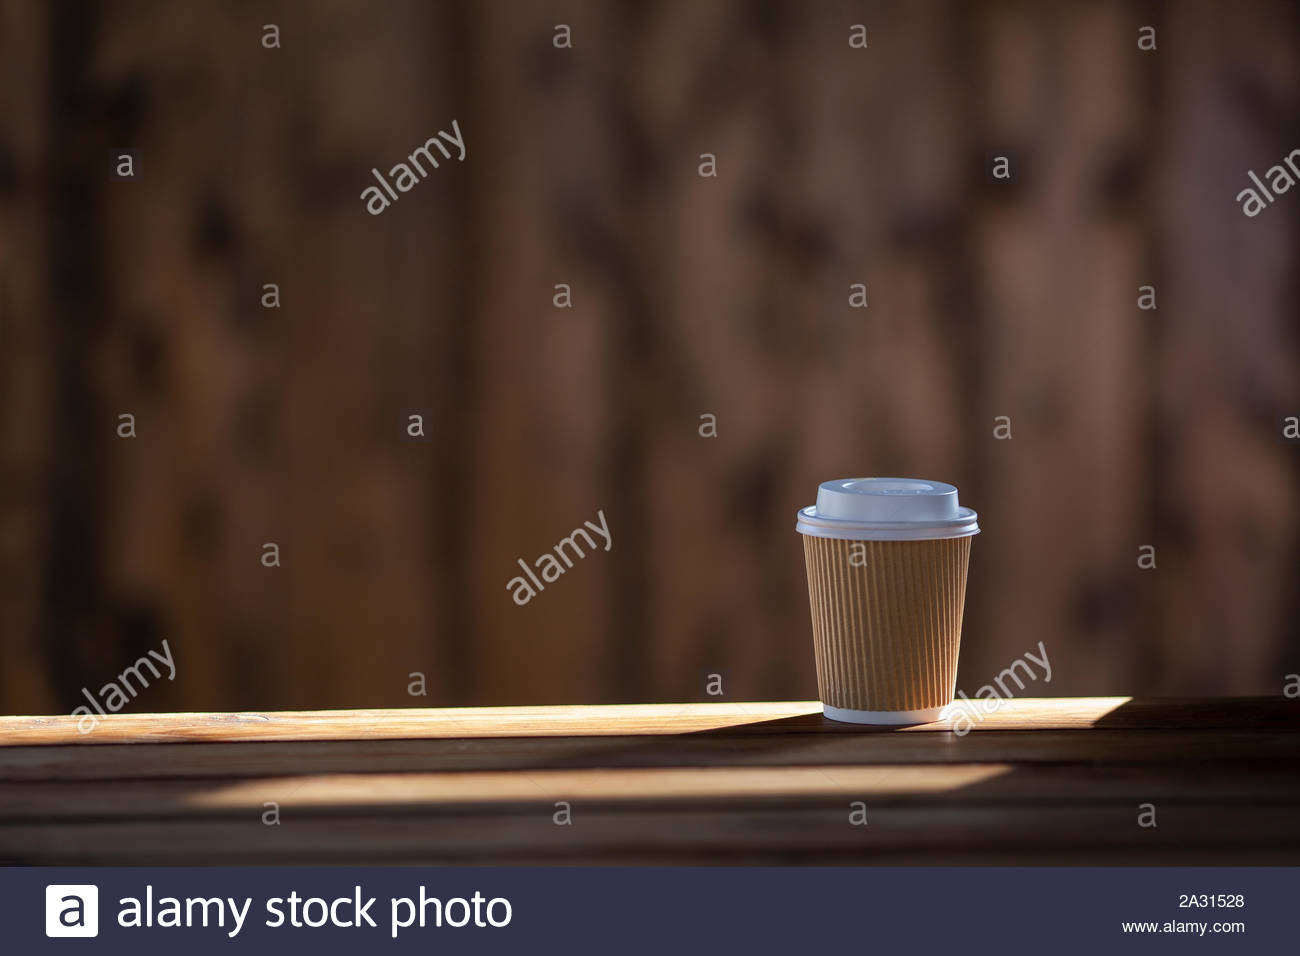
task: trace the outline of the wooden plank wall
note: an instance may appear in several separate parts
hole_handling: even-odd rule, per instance
[[[0,3],[0,712],[61,712],[166,638],[178,660],[176,681],[148,688],[132,709],[212,710],[705,699],[705,674],[722,673],[725,700],[807,698],[815,694],[802,563],[792,515],[827,477],[905,473],[954,481],[985,527],[974,548],[960,685],[972,690],[1042,639],[1055,666],[1046,694],[1276,694],[1299,665],[1300,450],[1277,440],[1280,418],[1300,408],[1295,266],[1300,195],[1247,220],[1232,197],[1300,142],[1300,18],[1293,3],[740,3],[383,4]],[[376,218],[364,213],[359,190],[455,117],[469,148]],[[510,602],[506,580],[601,509],[613,533],[613,550],[590,555],[523,609]],[[107,150],[139,149],[140,182],[109,182]],[[1018,166],[1015,186],[986,183],[987,157],[1009,151]],[[405,440],[406,414],[426,413],[428,440]],[[118,413],[136,414],[139,438],[115,437]],[[260,308],[262,283],[280,284],[282,308]],[[281,26],[282,49],[261,48],[262,23]],[[1157,52],[1136,49],[1140,25],[1157,28]],[[849,49],[851,23],[868,25],[868,50]],[[1141,284],[1157,286],[1157,311],[1136,308]],[[261,566],[262,543],[280,544],[282,568]],[[573,49],[552,47],[555,23],[572,26]],[[573,309],[554,309],[555,283],[571,285]],[[868,309],[848,307],[853,282],[868,285]],[[1012,417],[1012,441],[992,438],[996,415]],[[1157,570],[1137,569],[1142,544],[1157,547]],[[717,155],[717,178],[696,174],[704,152]],[[427,697],[407,694],[413,671],[427,675]],[[697,434],[703,413],[717,415],[717,438]]]

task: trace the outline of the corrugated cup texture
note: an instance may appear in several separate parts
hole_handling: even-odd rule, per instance
[[[916,541],[850,541],[804,535],[820,700],[834,707],[874,711],[915,710],[947,706],[954,693],[971,537]]]

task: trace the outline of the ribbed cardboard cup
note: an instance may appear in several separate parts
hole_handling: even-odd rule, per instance
[[[804,543],[820,699],[831,709],[881,714],[880,722],[918,722],[940,719],[942,709],[952,702],[955,685],[971,538],[907,541],[853,541],[804,536]]]
[[[818,505],[801,511],[798,529],[803,533],[819,691],[826,717],[860,723],[903,724],[937,721],[952,700],[955,687],[971,538],[978,531],[974,512],[957,506],[955,487],[911,479],[847,479],[823,484],[832,488],[830,495],[819,492]],[[894,496],[951,495],[945,502],[904,501]],[[889,501],[836,501],[836,495],[889,496]]]

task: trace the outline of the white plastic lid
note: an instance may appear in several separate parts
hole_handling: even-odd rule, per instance
[[[820,485],[815,505],[804,508],[798,512],[796,530],[805,535],[827,538],[858,540],[928,540],[961,537],[978,534],[977,515],[973,510],[959,505],[957,487],[942,482],[905,478],[870,477],[827,481]]]

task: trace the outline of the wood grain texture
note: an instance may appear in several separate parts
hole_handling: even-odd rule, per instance
[[[537,767],[574,768],[692,766],[784,766],[980,762],[1015,762],[1020,766],[1066,762],[1117,768],[1132,764],[1181,763],[1203,760],[1255,766],[1291,766],[1298,760],[1293,736],[1269,731],[1153,731],[1149,732],[1005,731],[969,735],[956,746],[949,734],[892,734],[752,733],[740,729],[679,735],[563,737],[482,737],[471,740],[453,738],[222,743],[218,746],[197,746],[193,743],[113,744],[98,747],[58,746],[0,748],[0,781],[152,779],[216,776],[231,778],[278,775],[288,767],[301,774],[352,772],[365,773],[531,769]]]
[[[1141,830],[1130,806],[1031,808],[1014,806],[868,809],[868,826],[850,827],[847,801],[812,807],[668,809],[585,813],[580,803],[574,805],[576,823],[570,827],[555,826],[550,804],[539,800],[529,812],[470,816],[460,812],[376,815],[352,819],[286,817],[278,828],[261,825],[260,808],[241,819],[65,823],[52,826],[0,825],[0,858],[20,862],[109,863],[277,863],[392,862],[442,864],[655,862],[662,864],[733,862],[802,864],[809,863],[943,862],[957,855],[976,862],[990,858],[1070,864],[1075,857],[1154,864],[1170,861],[1198,864],[1208,858],[1235,864],[1267,860],[1295,864],[1299,839],[1293,813],[1244,807],[1171,807],[1156,830]]]
[[[900,728],[863,727],[824,719],[820,701],[727,703],[375,710],[214,714],[108,714],[88,734],[78,731],[79,719],[68,716],[0,717],[0,745],[138,743],[171,741],[332,740],[680,734],[728,730],[762,733],[927,733],[953,730],[954,719]],[[1021,698],[1005,700],[994,713],[978,713],[971,721],[973,731],[1077,729],[1091,727],[1165,729],[1300,728],[1300,707],[1285,698],[1208,699],[1204,700],[1112,698],[1043,699]]]
[[[1283,699],[1147,700],[1013,700],[963,736],[943,725],[877,730],[826,721],[814,702],[235,714],[112,715],[94,735],[79,735],[68,717],[0,719],[6,747],[0,748],[0,861],[39,863],[403,862],[446,863],[1294,863],[1300,860],[1300,703]],[[1148,803],[1156,808],[1158,827],[1140,828],[1137,816]],[[857,800],[866,808],[867,827],[848,823]],[[563,827],[552,818],[562,804],[574,823]],[[280,823],[267,827],[262,819],[272,806]]]
[[[1295,764],[1269,768],[1255,767],[1246,775],[1207,775],[1193,767],[1132,765],[1116,770],[1086,765],[1024,767],[1009,763],[893,765],[668,767],[393,773],[358,772],[287,776],[284,771],[248,779],[120,780],[99,782],[90,801],[83,781],[27,782],[20,785],[0,784],[0,820],[40,822],[101,820],[234,818],[258,815],[269,800],[295,815],[348,817],[385,815],[390,812],[528,813],[562,799],[607,812],[636,808],[683,809],[707,804],[722,812],[737,807],[826,805],[847,807],[847,800],[864,800],[871,806],[965,806],[988,805],[1058,806],[1088,804],[1236,804],[1269,813],[1271,807],[1300,805],[1300,775]]]

